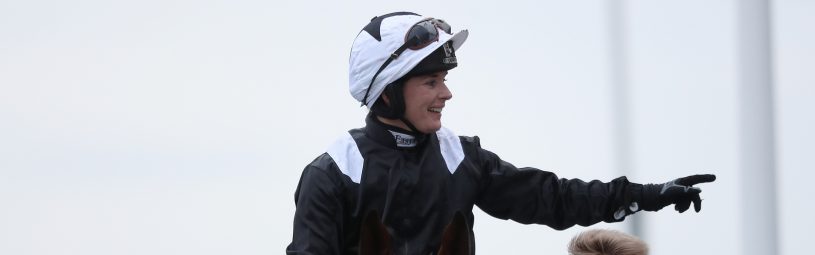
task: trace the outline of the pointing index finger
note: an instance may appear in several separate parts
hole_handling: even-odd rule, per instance
[[[707,183],[712,182],[716,180],[716,176],[712,174],[701,174],[699,175],[694,175],[681,178],[677,180],[677,184],[688,186],[690,186],[701,183]]]

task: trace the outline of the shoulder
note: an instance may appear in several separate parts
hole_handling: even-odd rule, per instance
[[[439,143],[439,148],[449,170],[453,173],[467,156],[472,160],[472,156],[477,155],[477,151],[479,150],[480,146],[479,138],[476,136],[460,136],[456,134],[450,129],[442,126],[436,133]]]
[[[342,134],[329,145],[325,153],[314,162],[320,160],[320,167],[329,167],[323,164],[333,165],[343,174],[349,177],[354,183],[359,183],[361,178],[363,165],[364,160],[352,133],[356,133],[355,129]]]
[[[450,129],[445,127],[441,127],[436,133],[440,143],[445,142],[451,144],[457,143],[464,147],[469,147],[471,146],[480,147],[480,138],[477,136],[466,136],[458,135]]]
[[[449,157],[448,155],[460,155],[463,160],[467,160],[476,164],[476,165],[480,165],[486,162],[492,162],[499,157],[487,149],[482,148],[479,136],[470,136],[456,135],[449,129],[442,127],[437,133],[439,140],[440,147],[442,147],[442,153],[446,160],[450,158],[457,159],[460,157]],[[449,153],[451,151],[456,152],[456,154]],[[446,145],[442,140],[447,140]],[[445,150],[449,152],[445,155]]]

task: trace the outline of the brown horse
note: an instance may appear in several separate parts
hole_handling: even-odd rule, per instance
[[[370,212],[363,220],[360,230],[359,255],[391,255],[395,254],[392,248],[391,238],[386,227],[380,220],[376,212]],[[469,229],[463,213],[457,212],[451,221],[445,228],[442,237],[441,244],[437,252],[430,254],[443,255],[472,255],[473,250],[470,244]]]

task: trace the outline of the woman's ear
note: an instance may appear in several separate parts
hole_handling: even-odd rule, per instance
[[[390,106],[390,101],[389,97],[385,94],[383,93],[381,96],[384,102],[389,106]]]

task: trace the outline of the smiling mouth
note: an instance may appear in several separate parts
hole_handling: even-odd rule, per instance
[[[433,112],[440,113],[442,112],[442,108],[428,108],[428,111]]]

